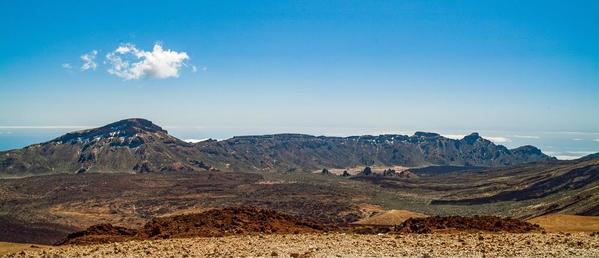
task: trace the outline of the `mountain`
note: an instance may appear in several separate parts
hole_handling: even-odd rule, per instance
[[[389,166],[398,165],[412,167],[434,165],[499,167],[534,162],[554,160],[533,146],[524,146],[511,150],[501,145],[497,145],[473,133],[459,140],[449,139],[435,133],[417,132],[413,136],[393,135],[338,137],[313,136],[298,134],[282,134],[258,136],[242,136],[220,141],[210,140],[191,144],[169,135],[167,131],[145,119],[134,118],[123,120],[97,128],[69,133],[47,142],[31,145],[22,149],[0,152],[0,175],[5,177],[44,174],[98,172],[152,172],[217,170],[230,171],[311,171],[326,168],[349,168],[357,166]]]
[[[197,149],[192,145],[169,135],[167,131],[147,120],[141,119],[126,119],[97,128],[69,133],[45,143],[31,145],[21,149],[0,153],[0,174],[11,176],[62,173],[82,173],[87,171],[102,172],[138,172],[188,170],[195,170],[199,166],[187,157],[197,156]]]
[[[315,136],[296,134],[279,134],[275,135],[234,137],[226,140],[200,143],[200,148],[209,164],[215,164],[219,161],[225,160],[233,167],[243,169],[278,170],[288,171],[297,170],[318,170],[324,168],[351,168],[357,166],[389,166],[398,165],[412,167],[434,165],[476,166],[495,167],[506,166],[532,162],[547,161],[556,159],[543,154],[539,149],[532,146],[525,146],[510,150],[503,146],[497,145],[481,137],[477,133],[473,133],[460,140],[449,139],[435,133],[417,132],[412,136],[400,135],[393,135],[338,137]]]

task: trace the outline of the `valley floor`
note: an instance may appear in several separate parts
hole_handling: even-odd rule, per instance
[[[521,234],[499,233],[450,233],[428,234],[410,234],[396,235],[392,234],[366,235],[335,233],[321,234],[299,234],[241,235],[211,238],[187,238],[123,242],[119,243],[88,245],[84,246],[70,245],[55,247],[43,247],[21,251],[8,255],[8,257],[163,257],[232,256],[236,257],[257,256],[302,257],[353,257],[376,256],[459,257],[599,257],[599,236],[595,233],[529,233]]]

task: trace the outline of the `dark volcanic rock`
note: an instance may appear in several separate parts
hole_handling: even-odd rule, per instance
[[[189,236],[206,236],[206,237],[253,233],[302,233],[318,231],[323,229],[323,226],[314,222],[301,221],[294,217],[286,214],[266,209],[261,209],[250,207],[233,207],[229,208],[211,210],[197,214],[182,215],[162,218],[156,218],[147,223],[140,231],[140,235],[149,238],[159,238]]]
[[[383,176],[397,176],[397,174],[395,170],[391,169],[387,169],[383,171]]]
[[[94,225],[83,231],[80,231],[68,234],[66,238],[57,244],[87,244],[102,243],[106,243],[129,240],[137,234],[137,230],[129,229],[124,227],[114,226],[110,224],[97,224],[99,225]]]
[[[365,167],[363,171],[358,175],[363,176],[369,176],[373,175],[373,173],[370,167]]]
[[[325,226],[316,222],[302,221],[292,216],[271,210],[248,207],[233,207],[229,208],[211,210],[201,213],[155,218],[146,223],[140,230],[131,229],[104,224],[95,225],[83,231],[73,233],[68,235],[60,244],[84,244],[117,242],[138,239],[161,239],[177,237],[214,237],[238,234],[275,233],[290,234],[314,232],[325,230]]]
[[[539,231],[541,228],[537,225],[523,221],[514,219],[491,216],[476,216],[472,217],[452,216],[444,217],[434,216],[436,217],[416,218],[411,218],[405,221],[395,229],[398,233],[431,233],[444,230],[475,231],[503,232],[518,233],[523,233],[533,231]]]

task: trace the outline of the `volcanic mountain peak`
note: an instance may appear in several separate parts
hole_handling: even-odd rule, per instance
[[[160,134],[167,135],[167,131],[163,129],[159,126],[154,124],[149,120],[138,118],[131,118],[122,120],[97,128],[68,133],[51,141],[52,142],[64,143],[81,142],[87,142],[99,139],[112,139],[117,138],[124,139],[147,134]]]
[[[469,135],[465,136],[462,140],[469,144],[472,144],[480,139],[484,139],[476,132],[474,132]]]
[[[155,124],[148,120],[140,118],[129,118],[112,123],[105,126],[111,128],[115,130],[120,130],[135,129],[141,131],[156,132],[160,132],[167,133],[167,131],[162,129],[161,127]]]

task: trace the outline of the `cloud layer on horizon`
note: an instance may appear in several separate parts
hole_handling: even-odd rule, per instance
[[[483,138],[493,142],[497,144],[498,143],[504,143],[513,141],[510,138],[498,136],[482,136]],[[452,139],[458,140],[462,139],[467,135],[457,134],[443,134],[442,136],[447,138]]]

